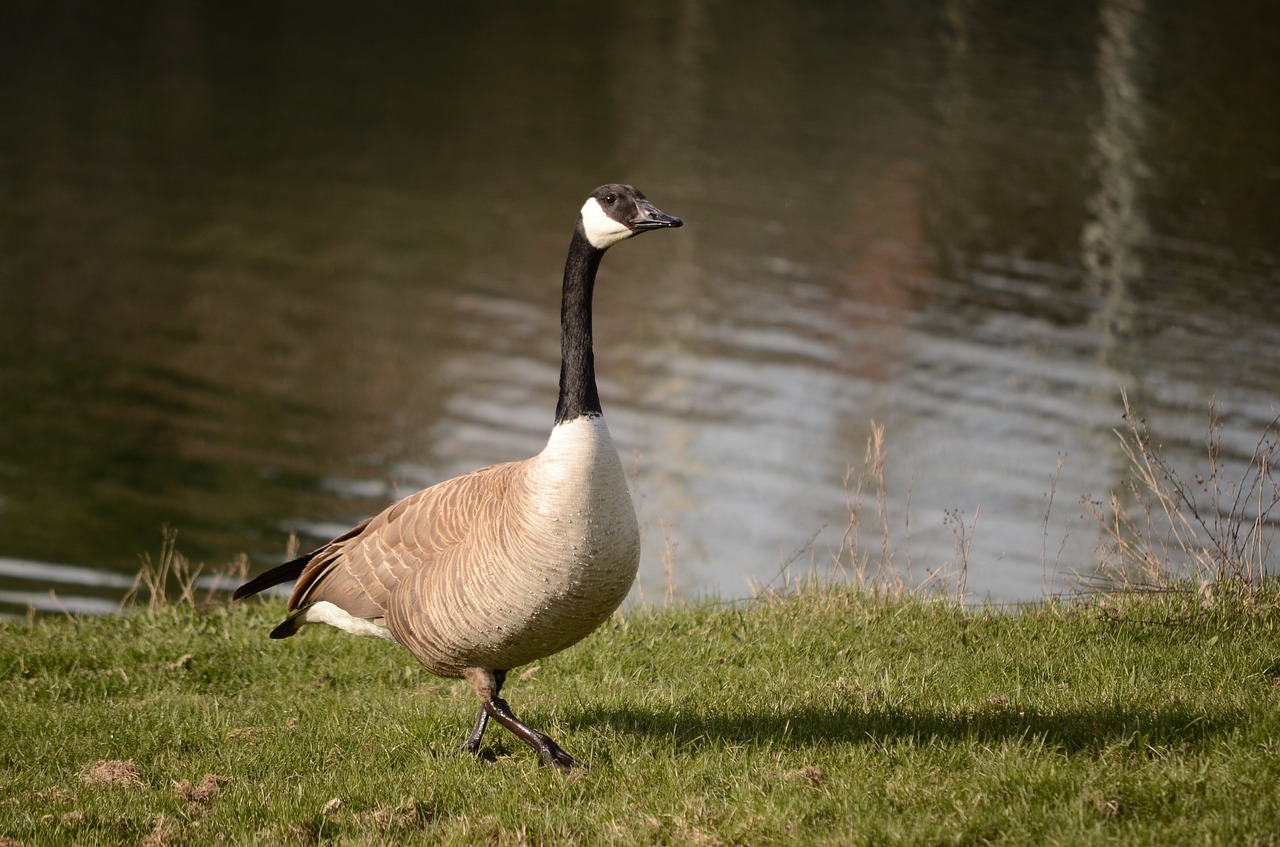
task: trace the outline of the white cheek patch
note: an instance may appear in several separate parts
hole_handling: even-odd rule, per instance
[[[586,236],[593,247],[603,250],[635,234],[632,230],[607,215],[596,199],[593,197],[588,199],[582,208],[581,215]]]

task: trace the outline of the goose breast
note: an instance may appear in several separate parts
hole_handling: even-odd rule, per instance
[[[391,594],[387,618],[392,634],[437,675],[458,676],[466,667],[513,668],[566,648],[596,629],[622,602],[635,578],[639,556],[639,531],[623,468],[601,416],[584,417],[556,427],[545,450],[528,461],[499,466],[502,485],[480,485],[470,492],[468,533],[447,549],[440,549],[429,566],[418,569]]]

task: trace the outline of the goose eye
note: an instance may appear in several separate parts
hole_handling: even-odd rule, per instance
[[[605,202],[611,204],[617,201],[617,195],[613,193],[608,193],[605,197]]]

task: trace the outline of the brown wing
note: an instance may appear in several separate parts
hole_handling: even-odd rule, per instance
[[[290,612],[323,600],[334,604],[354,616],[383,623],[391,592],[414,572],[430,567],[448,552],[466,544],[479,527],[495,520],[512,480],[518,477],[523,461],[492,466],[451,479],[405,497],[357,528],[316,551],[301,573],[287,606]]]

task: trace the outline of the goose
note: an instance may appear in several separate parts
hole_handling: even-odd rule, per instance
[[[561,309],[561,369],[554,425],[543,451],[530,458],[486,467],[417,491],[313,551],[267,571],[237,588],[235,601],[288,581],[297,580],[287,604],[288,617],[270,633],[271,639],[293,636],[304,624],[326,624],[356,636],[378,637],[399,643],[433,675],[468,681],[482,705],[462,749],[478,756],[486,727],[491,717],[532,748],[541,764],[567,770],[576,763],[553,739],[518,720],[500,693],[509,670],[566,649],[591,633],[621,605],[637,574],[640,545],[638,523],[619,456],[604,420],[595,377],[592,334],[592,295],[601,257],[611,246],[648,230],[682,227],[682,219],[661,212],[631,185],[609,183],[593,190],[579,212],[565,263]]]

